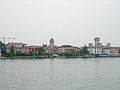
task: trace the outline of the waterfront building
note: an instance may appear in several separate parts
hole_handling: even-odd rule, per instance
[[[14,50],[15,53],[19,52],[24,53],[28,53],[29,51],[28,47],[14,47],[13,46]],[[11,52],[11,46],[6,46],[6,52],[9,53]]]
[[[41,46],[29,46],[25,47],[27,48],[29,52],[39,53],[38,52],[37,48],[38,49],[39,48],[44,48]]]
[[[87,48],[89,52],[89,53],[94,54],[102,54],[102,43],[100,43],[100,38],[96,37],[94,39],[94,45],[91,43],[90,42],[88,47],[87,45]]]
[[[15,53],[19,52],[24,53],[28,53],[32,52],[37,53],[37,51],[38,53],[37,48],[42,48],[42,46],[30,46],[18,47],[14,46],[14,51]],[[11,52],[11,46],[6,46],[6,52],[9,53]]]
[[[63,45],[59,47],[58,48],[58,52],[66,52],[75,53],[80,51],[80,48],[74,46],[68,45]]]
[[[30,50],[26,47],[15,47],[14,49],[15,53],[18,52],[24,53],[28,53],[29,51]]]
[[[111,47],[110,52],[110,54],[116,55],[114,54],[119,54],[119,47]]]
[[[27,47],[26,48],[27,44],[19,42],[10,42],[12,43],[8,42],[10,43],[6,44],[6,52],[9,53],[11,52],[11,47],[13,46],[15,54],[17,52],[25,53],[28,53],[29,51]]]
[[[89,43],[89,47],[88,45],[87,48],[89,52],[89,53],[94,54],[105,54],[112,55],[119,54],[120,48],[120,47],[113,47],[112,48],[111,43],[106,43],[108,44],[104,46],[103,47],[101,42],[100,44],[100,38],[96,37],[95,39],[94,37],[94,46],[93,43]]]
[[[113,47],[112,48],[111,43],[107,43],[107,45],[102,47],[103,49],[103,54],[114,55],[119,54],[120,48],[120,47]]]
[[[102,53],[105,54],[106,54],[110,55],[111,53],[111,47],[105,46],[103,46],[102,49]]]
[[[110,55],[111,53],[111,43],[107,43],[107,45],[103,46],[102,47],[102,52],[103,54],[107,54]]]
[[[54,39],[52,37],[49,41],[49,46],[45,45],[43,45],[43,47],[45,51],[45,53],[52,53],[57,52],[58,46],[57,47],[54,43]]]

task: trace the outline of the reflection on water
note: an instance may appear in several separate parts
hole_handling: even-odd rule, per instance
[[[120,58],[92,58],[86,59],[76,58],[72,58],[70,59],[33,59],[27,60],[27,59],[7,60],[0,60],[0,90],[120,90],[119,83],[120,85],[120,69],[119,71],[120,63]]]

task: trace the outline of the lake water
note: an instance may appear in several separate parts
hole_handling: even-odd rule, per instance
[[[120,58],[90,58],[86,59],[78,58],[70,59],[24,59],[4,60],[0,60],[0,90],[120,90]]]

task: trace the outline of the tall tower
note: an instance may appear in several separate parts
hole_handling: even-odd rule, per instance
[[[102,54],[102,43],[100,43],[100,38],[96,37],[94,38],[95,44],[95,48],[94,46],[95,54]]]
[[[95,46],[98,46],[100,42],[100,38],[96,37],[94,38],[95,44]]]
[[[50,40],[50,48],[53,48],[54,46],[54,39],[52,37]]]
[[[111,43],[107,43],[107,47],[111,47]]]

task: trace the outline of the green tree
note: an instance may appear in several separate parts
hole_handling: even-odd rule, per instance
[[[28,56],[32,56],[36,55],[36,53],[31,51],[28,53]]]
[[[24,52],[16,52],[16,56],[29,56],[28,53]]]
[[[0,47],[2,56],[4,56],[6,53],[6,48],[5,44],[0,41]]]
[[[118,52],[120,55],[120,50]]]
[[[89,54],[89,51],[88,51],[86,46],[84,46],[80,52],[80,54]]]
[[[38,51],[38,55],[40,55],[44,52],[45,52],[44,48],[37,48],[36,50]]]
[[[65,57],[75,56],[75,54],[71,52],[57,52],[53,54],[57,54],[61,56],[67,56]]]
[[[15,54],[14,46],[11,46],[10,51],[11,56],[14,56]]]

